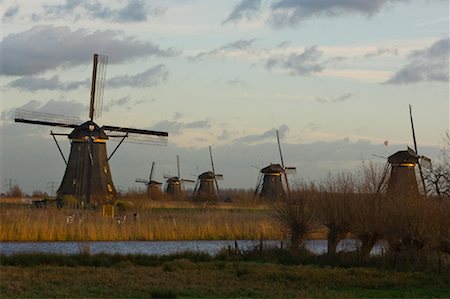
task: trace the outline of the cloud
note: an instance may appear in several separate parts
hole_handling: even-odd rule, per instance
[[[247,52],[251,50],[251,48],[256,40],[256,39],[241,39],[234,42],[227,44],[223,46],[209,51],[203,52],[200,53],[194,56],[190,57],[191,60],[197,60],[215,57],[221,56],[225,56],[230,53],[233,52]]]
[[[58,74],[48,79],[31,76],[27,76],[17,79],[13,81],[8,84],[9,87],[16,88],[22,91],[52,90],[59,90],[68,91],[80,88],[81,87],[89,87],[90,81],[87,79],[82,81],[78,81],[60,82]]]
[[[177,119],[180,119],[175,117],[175,119],[171,120],[165,120],[158,122],[151,127],[155,130],[160,130],[169,132],[169,134],[174,135],[178,135],[182,133],[185,129],[207,129],[211,127],[211,121],[208,119],[190,122],[184,122]]]
[[[254,134],[241,137],[234,139],[233,142],[234,143],[250,144],[262,142],[267,140],[270,139],[276,140],[276,128],[273,128],[261,134]],[[282,124],[278,129],[280,139],[282,139],[287,135],[285,134],[289,131],[289,127],[286,124]]]
[[[382,8],[390,3],[405,2],[408,0],[350,0],[328,1],[294,0],[279,0],[272,3],[269,21],[274,27],[296,26],[302,21],[317,17],[336,17],[354,14],[361,14],[367,16],[372,16],[379,12]]]
[[[261,7],[261,0],[241,0],[233,9],[233,10],[230,14],[226,20],[224,20],[222,24],[231,23],[229,22],[235,23],[245,18],[245,19],[250,20],[260,11]]]
[[[449,70],[450,42],[450,38],[446,37],[436,42],[427,49],[413,51],[409,56],[410,62],[398,71],[388,80],[383,83],[399,85],[415,83],[427,81],[430,82],[449,82]]]
[[[169,72],[166,66],[162,64],[159,64],[141,73],[132,76],[128,75],[118,76],[108,79],[106,83],[108,87],[117,88],[125,86],[129,86],[133,87],[142,88],[154,86],[158,85],[166,81],[169,74]]]
[[[103,53],[110,56],[109,63],[116,63],[128,61],[143,57],[172,57],[179,53],[171,48],[163,49],[151,42],[141,42],[130,36],[124,36],[117,31],[107,30],[99,30],[92,32],[81,29],[73,31],[67,26],[40,25],[23,32],[7,35],[0,43],[2,66],[0,74],[10,76],[35,75],[57,67],[91,63],[93,53]],[[39,47],[30,47],[30,45],[39,45]]]
[[[268,59],[266,63],[266,67],[270,70],[277,68],[288,72],[289,75],[301,76],[305,76],[320,72],[324,70],[325,66],[324,62],[319,61],[322,55],[322,53],[317,46],[307,47],[302,53],[294,53],[287,55],[276,56]]]
[[[5,22],[6,22],[12,19],[18,14],[19,10],[19,6],[17,5],[16,5],[8,8],[4,13],[2,17],[2,21]]]
[[[108,2],[108,5],[103,5],[99,0],[66,0],[64,4],[52,5],[43,5],[43,12],[34,13],[32,17],[35,20],[55,20],[59,19],[68,20],[81,20],[79,19],[102,20],[116,22],[143,22],[148,20],[150,15],[154,17],[164,14],[167,9],[159,6],[152,6],[142,0],[135,0],[121,1],[119,7],[114,7],[114,3]]]
[[[130,96],[126,96],[118,99],[112,99],[108,101],[108,102],[104,104],[103,110],[108,111],[112,109],[110,108],[117,107],[126,107],[127,109],[131,109],[130,105],[132,100]]]
[[[236,78],[236,79],[228,81],[228,84],[232,86],[247,86],[248,84],[248,82],[243,80],[240,80]]]
[[[374,51],[368,52],[365,54],[364,55],[365,58],[370,58],[379,56],[387,54],[398,56],[399,52],[397,48],[389,48],[383,47],[379,47]]]
[[[334,103],[343,102],[347,100],[353,96],[355,94],[351,93],[346,93],[338,97],[316,97],[315,100],[320,103]]]

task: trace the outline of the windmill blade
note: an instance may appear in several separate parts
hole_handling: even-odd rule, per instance
[[[255,188],[254,197],[258,194],[260,189],[262,185],[263,180],[263,176],[261,172],[260,172],[258,176],[257,183]]]
[[[278,130],[276,130],[277,140],[280,156],[282,166],[284,170],[285,170],[284,162],[282,154]],[[288,197],[290,197],[290,189],[286,172],[287,171],[283,171],[286,185]]]
[[[416,139],[414,127],[412,112],[412,107],[413,106],[409,105],[409,109],[411,125],[413,138],[415,153],[417,156],[418,154],[418,152]],[[424,176],[422,168],[422,166],[419,162],[418,164],[419,172],[420,174],[422,183],[424,190],[425,195],[427,194],[426,185]]]
[[[113,135],[119,133],[124,133],[128,134],[126,141],[132,143],[146,144],[157,145],[167,145],[168,134],[167,132],[148,130],[131,128],[112,126],[105,125],[101,128],[107,133],[109,137],[116,137],[123,138],[126,134]]]
[[[149,181],[151,181],[153,176],[155,164],[155,162],[152,162],[151,170],[150,173],[149,177]]]
[[[214,167],[213,158],[212,153],[211,146],[209,146],[210,159],[211,161],[212,171],[214,174],[214,181],[216,186],[217,192],[218,197],[220,197],[219,188],[217,180],[219,180],[223,179],[223,176],[219,174],[217,175],[216,175]]]
[[[181,179],[179,180],[183,183],[195,183],[195,181],[193,180],[185,179]]]
[[[177,170],[178,178],[180,178],[180,167],[179,160],[179,156],[178,155],[176,156],[177,160]]]
[[[147,184],[150,182],[146,179],[140,178],[138,178],[134,181],[138,183],[143,183]]]
[[[165,174],[162,176],[166,179],[170,179],[174,177],[173,176]]]
[[[432,161],[431,159],[427,157],[422,155],[421,157],[420,155],[420,158],[419,163],[424,167],[428,169],[432,169]]]
[[[70,116],[55,114],[46,113],[26,110],[24,109],[16,109],[15,114],[15,122],[43,125],[50,126],[55,126],[69,128],[75,128],[79,126],[82,122],[80,118],[75,116]]]
[[[91,86],[91,92],[90,103],[89,118],[92,120],[101,116],[103,103],[104,85],[106,73],[106,69],[108,57],[105,55],[93,54],[93,68]]]
[[[297,167],[285,167],[284,170],[286,174],[291,175],[295,174],[297,173],[296,168]]]

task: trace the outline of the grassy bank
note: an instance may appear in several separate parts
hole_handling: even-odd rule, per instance
[[[448,275],[426,272],[408,272],[362,267],[337,268],[324,265],[318,266],[293,263],[283,263],[270,259],[242,259],[238,257],[221,255],[213,257],[203,254],[186,253],[177,255],[158,257],[153,256],[89,255],[66,256],[50,255],[20,255],[9,257],[1,256],[0,291],[2,298],[52,298],[69,297],[73,298],[88,297],[140,298],[225,297],[265,297],[278,298],[309,297],[337,297],[341,298],[370,297],[412,297],[417,298],[448,297],[450,293],[450,280]]]
[[[257,208],[247,208],[230,206],[216,207],[205,207],[183,202],[177,205],[171,202],[167,203],[153,203],[154,207],[137,210],[137,216],[134,216],[134,210],[121,213],[117,219],[103,217],[99,211],[76,210],[59,210],[55,208],[39,209],[30,207],[4,206],[0,209],[0,241],[95,241],[118,240],[183,240],[254,239],[278,239],[282,237],[279,226],[271,218],[267,209]]]

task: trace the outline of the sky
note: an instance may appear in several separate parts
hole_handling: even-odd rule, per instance
[[[2,23],[0,47],[1,55],[0,160],[1,190],[5,192],[11,179],[28,193],[38,190],[49,192],[51,184],[58,186],[64,173],[65,165],[51,136],[50,129],[61,134],[69,130],[14,122],[14,112],[18,108],[47,113],[75,116],[88,120],[92,56],[96,52],[108,56],[102,116],[96,120],[97,124],[166,131],[170,134],[167,146],[158,146],[124,143],[110,161],[112,175],[117,189],[122,191],[143,186],[134,182],[136,178],[148,178],[152,161],[156,164],[154,180],[164,181],[163,175],[176,175],[176,155],[180,155],[181,177],[191,179],[211,169],[208,146],[212,147],[215,170],[225,177],[218,185],[223,188],[254,188],[261,168],[271,163],[280,163],[275,130],[279,131],[285,165],[298,168],[291,181],[317,179],[330,173],[354,169],[367,161],[386,162],[375,155],[386,157],[413,144],[408,106],[412,105],[419,153],[438,161],[443,143],[442,138],[449,128],[449,2],[445,0],[173,0],[48,0],[0,0]],[[70,146],[68,139],[61,135],[58,140],[67,159]],[[109,154],[118,143],[111,141],[107,145]]]

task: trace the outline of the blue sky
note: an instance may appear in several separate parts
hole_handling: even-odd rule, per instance
[[[274,129],[279,129],[286,163],[299,168],[295,179],[320,177],[330,172],[354,168],[364,160],[374,160],[373,154],[387,156],[412,144],[407,104],[413,105],[419,152],[438,159],[443,136],[449,127],[449,1],[365,0],[314,1],[306,0],[244,0],[100,1],[96,0],[30,1],[1,0],[2,26],[1,55],[1,180],[13,179],[28,192],[46,189],[47,182],[62,180],[64,164],[49,133],[50,128],[13,123],[13,111],[18,108],[76,116],[87,119],[92,55],[95,51],[109,56],[103,115],[97,123],[169,131],[169,143],[167,147],[124,144],[111,161],[113,178],[119,190],[138,186],[133,179],[147,176],[152,161],[156,162],[156,179],[162,180],[163,174],[176,174],[176,154],[181,156],[182,175],[187,178],[210,169],[207,146],[212,145],[217,171],[224,174],[223,187],[253,188],[256,183],[258,169],[279,160]],[[69,148],[68,140],[60,139],[66,154]],[[116,145],[110,141],[109,152]]]

